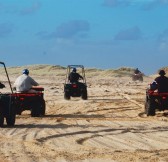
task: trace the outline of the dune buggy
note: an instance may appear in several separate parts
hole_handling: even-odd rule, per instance
[[[168,110],[168,93],[163,93],[155,92],[154,90],[148,89],[147,88],[146,93],[145,109],[145,112],[148,117],[149,116],[154,116],[156,112],[157,111],[155,110],[160,111]]]
[[[17,102],[16,105],[17,105],[16,114],[21,115],[22,112],[26,110],[30,110],[31,112],[31,116],[33,117],[37,117],[45,115],[45,108],[46,110],[45,106],[44,93],[43,95],[44,88],[42,87],[33,87],[32,89],[36,91],[37,92],[31,93],[15,93],[16,101]]]
[[[64,99],[69,100],[70,100],[71,97],[80,97],[84,100],[87,100],[88,96],[87,95],[87,86],[86,82],[85,73],[84,66],[82,65],[68,65],[67,67],[67,71],[64,87]],[[76,82],[70,83],[69,78],[70,73],[73,68],[76,68],[80,73],[83,78],[81,81],[82,82]]]
[[[10,92],[0,92],[0,126],[1,128],[4,124],[4,119],[6,119],[6,122],[8,126],[14,126],[15,122],[16,114],[16,98],[14,93],[13,92],[11,84],[7,71],[6,67],[4,62],[0,62],[1,66],[2,64],[4,68],[4,72],[1,73],[1,76],[6,75],[8,81],[7,81],[9,85],[9,86],[10,87],[5,87],[8,86],[8,85],[4,86],[5,85],[1,84],[0,85],[1,90],[3,88],[7,88],[7,91],[10,90]],[[1,79],[5,79],[3,78],[5,77],[1,78]]]

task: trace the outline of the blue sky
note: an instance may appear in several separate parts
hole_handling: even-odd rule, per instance
[[[156,73],[158,69],[168,65],[168,0],[0,0],[0,60],[5,62],[7,66],[15,66],[37,64],[48,64],[66,66],[69,64],[81,64],[87,67],[93,67],[107,69],[114,69],[122,67],[137,67],[146,74],[151,74]]]

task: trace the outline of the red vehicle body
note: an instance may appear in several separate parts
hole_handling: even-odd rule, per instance
[[[7,92],[0,92],[0,127],[3,127],[5,119],[6,119],[7,126],[14,126],[15,124],[16,114],[20,114],[25,110],[30,110],[31,112],[31,116],[36,117],[43,115],[45,115],[45,106],[44,93],[43,95],[44,88],[40,87],[34,87],[33,89],[37,91],[34,93],[19,93],[13,92],[13,91],[10,80],[8,74],[5,64],[6,63],[0,62],[4,67],[5,73],[1,73],[7,76],[8,84],[4,85],[1,82],[0,85],[0,89],[5,88],[7,89]],[[9,89],[10,91],[10,92],[8,91]]]
[[[16,113],[17,114],[21,115],[22,112],[26,110],[30,110],[31,112],[31,116],[33,117],[37,117],[45,115],[45,106],[44,93],[43,95],[44,88],[42,87],[33,87],[32,89],[36,90],[38,92],[32,93],[16,93],[12,94],[15,96],[17,102],[16,103],[16,108],[17,106]]]
[[[157,111],[161,111],[168,110],[168,92],[166,93],[160,93],[150,89],[147,89],[146,92],[145,110],[146,115],[149,116],[154,116],[156,112]]]

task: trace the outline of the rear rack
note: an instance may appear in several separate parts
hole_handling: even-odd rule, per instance
[[[147,90],[147,92],[149,95],[156,96],[168,96],[168,92],[161,93],[153,91],[154,90]]]

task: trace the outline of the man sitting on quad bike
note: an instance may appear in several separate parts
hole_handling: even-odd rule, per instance
[[[146,93],[145,109],[145,113],[146,113],[148,117],[149,115],[154,116],[156,111],[161,111],[168,110],[168,77],[165,76],[165,74],[166,74],[164,70],[160,70],[159,73],[160,76],[155,78],[155,80],[151,83],[149,88],[147,88]]]
[[[75,71],[77,71],[76,68],[73,68],[71,73],[70,73],[68,78],[71,84],[72,83],[80,83],[78,81],[80,80],[78,79],[83,79],[83,77],[79,74]]]
[[[137,67],[134,72],[134,74],[140,74],[141,72]]]
[[[14,84],[14,87],[16,91],[15,95],[17,102],[17,107],[16,114],[21,115],[21,113],[25,110],[30,110],[31,112],[31,116],[33,117],[37,117],[45,115],[45,103],[44,96],[42,91],[44,91],[44,88],[38,86],[39,84],[33,79],[29,76],[29,71],[28,69],[24,69],[23,72],[23,74],[17,78]]]
[[[132,75],[132,79],[133,81],[140,80],[138,81],[143,81],[143,74],[137,67],[134,71],[134,74]]]
[[[156,78],[155,79],[155,80],[157,84],[157,88],[159,93],[161,93],[168,92],[168,77],[165,76],[165,74],[166,74],[164,70],[160,70],[159,73],[160,76]]]
[[[24,69],[22,72],[22,75],[17,78],[14,84],[14,88],[17,92],[22,93],[35,93],[36,91],[32,89],[30,89],[34,86],[38,86],[39,84],[33,79],[29,76],[29,71],[28,69]]]

